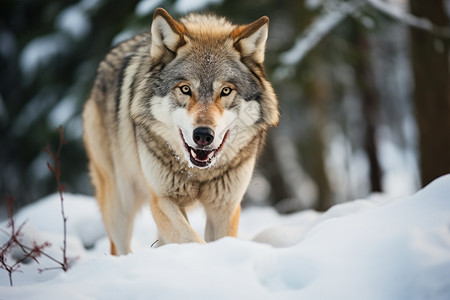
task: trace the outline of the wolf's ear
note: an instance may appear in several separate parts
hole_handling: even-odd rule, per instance
[[[184,26],[176,21],[162,8],[158,8],[155,12],[151,28],[152,39],[151,50],[151,56],[154,58],[159,58],[167,52],[169,51],[173,53],[182,45],[184,44],[183,34],[185,30]]]
[[[236,49],[240,52],[242,56],[247,57],[251,56],[256,62],[260,63],[264,63],[264,58],[265,46],[268,35],[268,29],[269,17],[264,16],[250,24],[246,25],[241,25],[232,31],[231,36],[235,41],[234,45]]]

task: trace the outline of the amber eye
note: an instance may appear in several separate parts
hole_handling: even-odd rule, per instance
[[[180,87],[180,91],[185,95],[189,95],[190,96],[192,95],[190,87],[188,85],[184,85]]]
[[[230,95],[230,94],[232,91],[233,90],[229,87],[224,87],[221,92],[221,97]]]

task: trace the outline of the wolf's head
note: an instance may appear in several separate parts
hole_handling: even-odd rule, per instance
[[[201,168],[212,166],[220,158],[220,163],[230,161],[263,130],[278,123],[278,104],[272,86],[266,79],[263,66],[265,46],[268,33],[268,17],[263,17],[248,25],[233,25],[224,19],[209,15],[201,15],[191,14],[177,22],[164,9],[156,9],[151,29],[151,42],[150,49],[152,77],[150,81],[152,98],[150,108],[152,116],[161,124],[154,129],[165,139],[172,149],[192,165]]]

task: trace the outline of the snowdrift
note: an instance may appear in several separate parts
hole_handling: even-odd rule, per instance
[[[99,211],[94,200],[86,196],[65,195],[65,209],[68,216],[69,257],[78,257],[72,268],[65,273],[60,270],[49,271],[39,274],[36,269],[55,266],[42,257],[39,265],[32,263],[23,265],[20,272],[13,273],[14,287],[9,287],[7,272],[0,270],[0,299],[260,299],[450,299],[450,174],[438,179],[414,195],[394,200],[378,197],[367,200],[359,200],[335,206],[323,214],[307,211],[287,216],[279,216],[270,208],[248,208],[243,211],[239,239],[227,238],[205,245],[189,244],[150,248],[156,237],[156,228],[147,209],[140,215],[136,222],[132,246],[134,253],[127,256],[113,257],[108,254],[109,244],[104,232]],[[56,256],[61,256],[62,226],[57,195],[52,195],[22,210],[16,217],[16,223],[27,220],[23,240],[50,241],[53,245],[49,251]],[[199,232],[203,232],[204,218],[202,210],[194,210],[190,215],[191,223]],[[4,242],[7,236],[0,236],[0,242]],[[20,254],[12,252],[11,259]],[[6,229],[6,222],[0,225]]]

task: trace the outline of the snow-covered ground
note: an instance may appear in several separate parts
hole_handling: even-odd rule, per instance
[[[243,211],[238,239],[226,238],[206,245],[188,244],[150,248],[156,237],[156,229],[148,210],[142,212],[136,222],[132,246],[134,254],[115,258],[108,254],[109,244],[104,232],[98,208],[94,200],[87,196],[65,195],[65,209],[68,216],[69,256],[78,258],[71,269],[65,273],[60,270],[38,273],[37,268],[53,267],[54,263],[41,258],[40,265],[32,263],[21,266],[21,272],[13,273],[14,287],[10,288],[7,273],[0,269],[0,299],[388,299],[450,299],[450,174],[440,178],[414,195],[398,199],[388,199],[382,196],[340,204],[321,214],[310,210],[287,216],[280,216],[269,208],[248,208]],[[62,226],[58,196],[52,195],[20,211],[16,218],[16,224],[28,219],[23,231],[23,240],[50,241],[54,246],[46,251],[56,256],[61,256]],[[190,213],[191,223],[199,232],[203,232],[204,216],[199,208]],[[7,239],[2,233],[0,240],[2,244]],[[12,259],[21,253],[11,252]],[[4,222],[1,227],[7,229]]]

